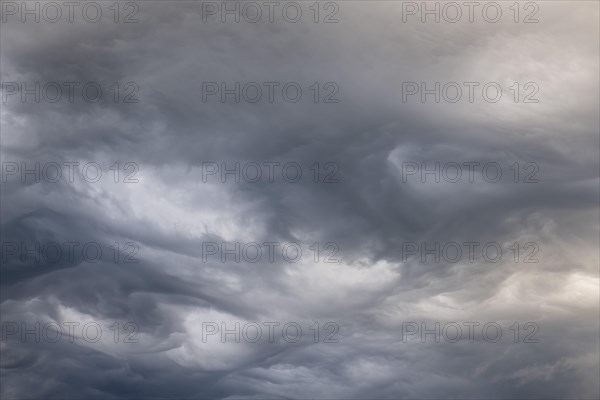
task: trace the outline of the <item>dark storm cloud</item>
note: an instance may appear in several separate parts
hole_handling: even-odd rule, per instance
[[[2,239],[19,244],[77,241],[97,243],[108,255],[113,242],[139,244],[138,263],[77,260],[48,263],[14,257],[2,265],[2,322],[96,322],[104,328],[103,340],[93,344],[78,334],[75,343],[20,340],[18,333],[3,341],[3,396],[10,398],[449,398],[593,398],[598,396],[598,92],[597,5],[582,2],[579,8],[567,3],[540,3],[539,24],[487,23],[431,24],[401,23],[401,4],[360,2],[340,3],[339,24],[315,24],[308,18],[296,23],[202,23],[201,2],[139,2],[138,24],[113,24],[109,18],[97,23],[21,23],[14,19],[2,24],[2,82],[63,82],[99,83],[104,95],[97,101],[21,102],[18,93],[2,104],[2,162],[17,165],[78,162],[74,182],[21,182],[19,172],[2,182]],[[401,82],[499,82],[504,96],[500,102],[420,102],[418,95],[403,103]],[[449,323],[455,321],[498,322],[504,330],[501,342],[402,341],[403,322]],[[255,322],[301,323],[305,340],[294,344],[278,338],[271,343],[203,341],[204,322],[248,323]],[[218,256],[203,260],[203,242],[301,242],[305,249],[300,261],[221,262]],[[231,89],[234,82],[297,82],[304,90],[300,102],[235,102],[214,96],[203,102],[203,82],[226,82]],[[404,243],[469,242],[496,242],[505,250],[502,260],[490,264],[479,253],[473,262],[420,262],[420,255],[404,258]],[[222,182],[217,174],[204,183],[206,163],[295,162],[303,167],[302,180],[291,184],[279,174],[274,182]],[[419,173],[406,177],[406,166],[473,162],[501,165],[504,177],[497,183],[486,182],[478,172],[476,182],[421,181]],[[537,82],[539,104],[513,103],[509,87],[515,82]],[[321,246],[333,241],[339,248],[339,263],[315,263],[308,247],[316,241]],[[536,321],[540,343],[513,343],[511,324]],[[312,322],[339,324],[338,343],[312,343]],[[338,103],[314,103],[309,86],[334,82],[339,88]],[[135,323],[139,344],[114,343],[109,325]],[[536,243],[538,262],[513,262],[510,245]],[[112,83],[135,83],[137,103],[114,102]],[[336,164],[336,183],[313,182],[313,165]],[[100,164],[104,178],[95,183],[81,175],[84,164]],[[536,183],[522,183],[527,162],[537,165]],[[135,163],[137,183],[123,183],[127,162]],[[521,174],[516,184],[510,167],[517,163]],[[114,182],[114,162],[122,175]]]

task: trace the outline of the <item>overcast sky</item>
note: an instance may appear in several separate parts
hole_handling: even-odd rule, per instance
[[[593,1],[556,1],[479,3],[472,11],[460,1],[458,9],[427,1],[427,9],[439,9],[439,22],[421,11],[422,3],[385,1],[253,2],[156,1],[76,3],[71,10],[62,3],[32,2],[3,2],[0,41],[1,90],[1,229],[2,397],[7,399],[58,398],[267,398],[272,399],[599,398],[599,106],[599,5]]]

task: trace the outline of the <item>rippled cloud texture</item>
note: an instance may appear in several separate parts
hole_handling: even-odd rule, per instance
[[[403,398],[599,398],[599,349],[599,5],[592,1],[519,2],[517,16],[511,2],[499,2],[503,18],[491,23],[495,10],[481,16],[485,2],[453,24],[454,11],[430,1],[427,6],[448,12],[421,20],[421,3],[375,1],[296,2],[303,15],[294,23],[296,8],[273,5],[273,22],[264,3],[260,21],[244,2],[148,1],[125,3],[97,2],[103,16],[93,23],[96,8],[74,7],[72,22],[64,5],[60,21],[48,3],[27,2],[28,9],[41,11],[22,20],[21,2],[2,2],[1,71],[2,397],[6,399],[57,398],[298,398],[332,399]],[[240,22],[220,8],[240,9]],[[267,243],[279,243],[270,259]],[[479,242],[471,257],[467,243]],[[523,23],[531,13],[537,22]]]

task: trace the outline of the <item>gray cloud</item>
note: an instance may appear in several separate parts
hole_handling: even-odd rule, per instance
[[[505,14],[501,22],[420,23],[416,18],[402,24],[401,2],[337,2],[339,24],[313,23],[310,3],[300,2],[305,14],[300,22],[220,23],[217,18],[202,22],[202,2],[139,1],[138,24],[114,23],[106,2],[101,22],[22,23],[15,17],[2,23],[0,73],[6,95],[6,83],[97,82],[104,91],[99,102],[63,98],[55,103],[11,94],[1,106],[3,180],[1,193],[2,275],[2,396],[8,398],[357,398],[599,398],[598,250],[599,234],[598,4],[539,1],[539,24],[514,23],[507,3],[501,3]],[[403,103],[402,83],[496,82],[502,87],[503,99],[493,104],[479,97],[454,103],[415,96]],[[238,263],[217,253],[206,260],[203,244],[210,243],[302,243],[303,255],[296,264],[282,259]],[[297,323],[303,328],[302,341],[290,343],[278,332],[273,340],[247,341],[219,340],[221,331],[204,342],[205,324],[268,322]],[[403,341],[405,322],[434,323],[497,322],[504,330],[498,343],[465,335],[456,343],[417,334]],[[270,162],[297,163],[302,169],[302,179],[293,184],[277,169],[274,181],[247,182],[205,175],[207,162],[227,165]],[[481,253],[453,262],[406,254],[406,244],[465,243],[498,243],[503,252],[501,260],[489,263]],[[236,82],[279,82],[274,101],[221,101],[216,95],[203,102],[203,82],[226,82],[230,89]],[[103,258],[90,263],[78,249],[73,260],[36,261],[31,253],[20,259],[20,247],[68,242],[93,243],[103,250]],[[466,173],[458,183],[406,174],[406,165],[443,165],[480,162],[472,183]],[[65,332],[57,342],[20,335],[21,321],[30,330],[36,324],[79,322],[72,338]],[[7,165],[32,168],[34,163],[63,165],[63,178],[58,183],[6,174]],[[296,82],[304,91],[298,103],[284,101],[279,90],[287,82]],[[497,183],[486,182],[479,168],[495,162],[504,173]],[[79,328],[93,321],[103,328],[101,341],[91,342]],[[536,82],[538,103],[522,103],[526,82]],[[103,175],[96,183],[84,172],[86,163],[98,163]],[[137,84],[136,103],[122,103],[128,81]],[[324,343],[326,322],[335,322],[337,343]],[[536,343],[523,342],[528,321],[537,324]],[[327,162],[336,164],[336,183],[325,183]],[[337,103],[323,103],[332,82],[338,86]],[[134,263],[123,263],[130,242],[139,247]],[[137,343],[124,342],[127,322],[134,324]],[[535,163],[537,183],[524,183],[530,163]],[[76,163],[73,182],[66,181],[64,163]],[[333,249],[326,244],[335,243],[337,263],[322,262]],[[527,243],[536,243],[535,262],[523,262],[532,248]],[[513,83],[520,83],[519,103],[513,100]],[[120,101],[114,102],[113,82],[119,82]],[[313,102],[314,82],[319,82],[319,102]],[[319,322],[319,341],[314,342],[313,322]],[[514,322],[519,322],[519,343],[514,342]],[[119,323],[119,340],[114,340],[114,323]],[[124,182],[132,170],[137,183]],[[19,246],[11,253],[5,243]]]

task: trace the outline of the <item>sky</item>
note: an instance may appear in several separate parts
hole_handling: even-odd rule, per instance
[[[600,182],[599,3],[592,1],[479,2],[323,1],[179,1],[14,2],[0,1],[1,160],[0,205],[1,393],[2,399],[453,399],[599,399]]]

